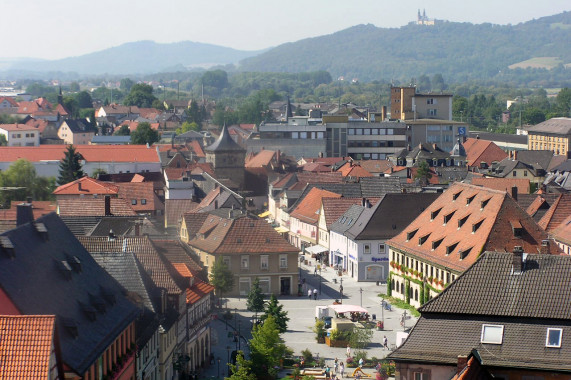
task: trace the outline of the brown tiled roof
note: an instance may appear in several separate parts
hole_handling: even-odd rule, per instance
[[[8,131],[32,131],[36,129],[34,127],[27,124],[15,123],[17,124],[0,124],[0,129],[2,129]]]
[[[492,376],[482,366],[480,362],[476,360],[475,356],[471,356],[468,360],[465,367],[450,380],[493,380]]]
[[[55,195],[95,195],[93,194],[102,195],[117,195],[119,190],[118,186],[92,178],[88,176],[85,176],[76,180],[60,186],[55,189],[53,193]]]
[[[316,173],[302,172],[300,173],[291,173],[273,182],[274,188],[281,188],[287,185],[292,180],[302,188],[309,183],[343,183],[343,178],[340,172]]]
[[[327,228],[327,229],[346,212],[351,205],[357,205],[362,203],[363,199],[361,198],[336,198],[322,197],[322,205]],[[375,200],[369,199],[371,202],[379,200],[377,198],[373,199]]]
[[[189,145],[192,149],[197,157],[201,158],[205,157],[205,154],[202,147],[198,141],[194,140],[192,140],[189,144]]]
[[[262,150],[246,161],[245,166],[247,168],[251,168],[267,166],[270,164],[276,153],[275,151],[269,150]]]
[[[296,218],[304,222],[312,224],[317,222],[319,218],[319,213],[322,198],[341,198],[342,195],[329,191],[313,187],[305,197],[290,214],[290,217]]]
[[[50,123],[46,120],[42,119],[35,119],[31,118],[24,124],[31,126],[40,131],[40,133],[44,133],[43,132],[48,125]]]
[[[188,270],[189,270],[195,275],[199,275],[202,271],[202,267],[198,264],[191,258],[189,254],[178,240],[169,240],[153,239],[152,243],[158,253],[162,255],[169,262],[173,265],[176,264],[184,264]]]
[[[183,216],[187,230],[187,236],[192,239],[198,232],[205,221],[209,214],[200,212],[186,212]]]
[[[324,173],[331,172],[331,167],[327,165],[320,163],[314,162],[310,162],[302,166],[302,170],[305,172],[318,173]]]
[[[472,177],[472,185],[481,186],[492,189],[501,191],[505,191],[511,193],[512,186],[516,186],[518,190],[518,194],[529,194],[530,190],[530,183],[529,179],[500,178],[478,177]]]
[[[33,201],[32,204],[32,209],[35,220],[40,217],[56,210],[56,204],[50,201]],[[20,204],[25,203],[25,201],[11,201],[10,209],[0,209],[0,220],[16,221],[17,213],[17,205]]]
[[[75,145],[76,152],[80,153],[87,162],[135,162],[152,162],[156,163],[160,162],[156,149],[153,147],[148,148],[144,145],[124,145],[120,146],[104,145]],[[58,161],[64,158],[68,145],[41,145],[36,147],[0,147],[0,162],[15,161],[22,157],[32,162],[49,161]]]
[[[359,178],[364,177],[372,177],[373,175],[365,169],[359,165],[355,165],[351,163],[347,163],[341,167],[341,168],[337,170],[340,171],[344,177],[350,176]]]
[[[387,160],[362,160],[364,161],[359,161],[354,163],[359,165],[370,173],[383,173],[387,170],[394,166],[395,165],[391,162]]]
[[[199,203],[195,202],[190,199],[165,199],[165,222],[167,227],[176,226],[183,214],[194,210],[198,207]]]
[[[562,222],[555,228],[550,232],[550,236],[554,239],[567,245],[571,246],[571,215]],[[568,254],[570,252],[564,252]]]
[[[463,144],[466,151],[467,162],[469,166],[479,167],[481,162],[486,162],[489,167],[495,161],[500,162],[508,156],[504,151],[491,141],[472,138],[468,138]]]
[[[298,249],[290,244],[269,224],[264,220],[245,217],[233,220],[212,215],[209,215],[200,230],[198,235],[189,242],[189,246],[214,254],[270,253],[283,253],[298,252]]]
[[[78,198],[76,199],[64,199],[58,200],[57,205],[58,214],[62,216],[105,216],[105,198]],[[137,214],[126,201],[127,200],[116,198],[110,198],[111,215],[122,216],[137,215]]]
[[[6,315],[0,317],[0,351],[2,355],[2,361],[0,371],[0,378],[5,379],[50,379],[50,365],[57,364],[50,361],[54,342],[55,315]]]
[[[390,246],[436,264],[461,273],[472,265],[484,250],[511,251],[514,246],[522,246],[525,252],[538,253],[541,247],[542,240],[547,238],[546,232],[534,222],[532,218],[521,209],[510,196],[504,192],[456,182],[399,234],[387,242]],[[519,222],[523,228],[522,237],[516,237],[511,222]],[[557,249],[551,245],[551,253],[557,253]]]
[[[571,213],[571,194],[560,194],[557,200],[553,203],[549,209],[541,219],[538,223],[544,229],[549,232],[558,227]]]
[[[136,212],[145,212],[154,211],[159,209],[163,209],[163,206],[156,196],[154,190],[154,186],[152,182],[132,182],[126,183],[118,183],[118,198],[124,199],[128,203],[130,204],[132,209]]]
[[[108,237],[97,237],[79,236],[78,239],[88,252],[93,253],[126,252],[133,252],[143,267],[157,287],[166,289],[167,293],[172,294],[180,294],[181,290],[177,285],[169,273],[165,264],[162,260],[159,254],[148,237],[117,237],[111,241]]]

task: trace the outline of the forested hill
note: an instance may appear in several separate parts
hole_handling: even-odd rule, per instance
[[[459,82],[471,79],[498,79],[502,76],[513,75],[516,68],[509,70],[508,66],[541,56],[528,64],[546,67],[535,71],[543,71],[544,76],[555,71],[564,71],[564,64],[571,64],[571,12],[565,12],[561,14],[545,17],[516,25],[475,24],[439,21],[433,26],[410,24],[400,28],[379,28],[372,25],[360,25],[329,35],[307,39],[281,45],[262,54],[241,61],[240,70],[247,71],[295,72],[326,70],[335,78],[343,75],[347,81],[356,78],[362,81],[381,79],[408,80],[423,74],[441,73],[448,82]],[[528,63],[522,63],[519,67],[526,67]]]

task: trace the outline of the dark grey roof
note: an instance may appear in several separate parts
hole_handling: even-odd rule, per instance
[[[544,172],[542,168],[538,166],[534,166],[523,162],[519,160],[513,160],[508,157],[496,164],[493,164],[486,174],[490,176],[499,177],[505,177],[511,174],[512,171],[516,169],[525,169],[530,171],[533,176],[542,176]]]
[[[384,195],[383,198],[370,208],[365,208],[354,225],[346,231],[345,235],[354,240],[366,240],[389,239],[395,236],[399,233],[407,226],[441,194],[435,193],[413,193],[397,194],[393,193]]]
[[[129,136],[107,135],[97,135],[92,138],[91,142],[95,144],[129,144],[130,142],[131,137]]]
[[[145,217],[117,217],[111,216],[109,217],[101,217],[98,223],[89,231],[84,235],[93,236],[108,236],[110,229],[117,236],[127,235],[133,231],[136,223],[142,223]]]
[[[446,313],[527,318],[571,320],[571,257],[567,256],[532,254],[526,254],[524,269],[521,274],[512,274],[512,253],[486,252],[480,259],[437,297],[427,303],[419,310],[423,313]]]
[[[331,224],[330,231],[336,232],[340,234],[344,234],[351,226],[353,226],[365,208],[360,205],[352,205],[338,220]]]
[[[97,130],[90,125],[85,119],[69,119],[65,121],[65,122],[70,129],[73,133],[92,132],[96,132]]]
[[[553,172],[557,171],[562,172],[567,172],[571,171],[571,159],[569,159],[565,161],[558,165],[553,168],[552,169]]]
[[[118,282],[100,267],[54,212],[39,218],[36,222],[44,225],[47,232],[41,234],[32,223],[26,223],[1,235],[8,238],[13,246],[13,250],[9,249],[6,240],[0,253],[0,286],[23,314],[54,314],[59,332],[62,356],[65,364],[79,374],[83,374],[103,353],[107,348],[137,317],[138,309],[124,295],[124,290]],[[76,328],[77,336],[73,336]]]
[[[523,270],[514,272],[513,263],[514,254],[497,252],[485,252],[478,261],[440,294],[420,308],[422,315],[403,345],[388,357],[397,361],[429,362],[456,365],[458,355],[468,355],[474,348],[478,351],[484,365],[491,367],[523,368],[554,371],[571,371],[571,272],[571,256],[525,254]],[[482,324],[503,325],[502,344],[481,343]],[[547,328],[563,328],[561,348],[546,347]]]
[[[444,183],[451,183],[457,181],[461,181],[465,179],[468,175],[468,166],[441,166],[439,167],[434,167],[434,171],[438,174],[439,183],[443,184]]]
[[[101,216],[62,216],[61,219],[75,236],[82,236],[87,234],[94,229],[95,226],[99,223],[102,218]]]
[[[422,160],[443,159],[450,158],[450,153],[443,150],[435,144],[423,143],[417,146],[407,153],[406,157],[410,157],[416,160]]]
[[[538,166],[542,169],[547,170],[552,159],[554,155],[552,151],[546,150],[524,150],[516,152],[516,156],[517,160],[529,165],[536,167]]]
[[[556,118],[552,118],[529,128],[528,127],[528,132],[535,132],[551,134],[566,135],[571,135],[571,118],[560,117]]]
[[[225,124],[223,125],[222,131],[220,135],[216,141],[212,144],[204,149],[205,151],[212,152],[240,151],[245,152],[243,148],[232,139]]]
[[[466,152],[460,139],[458,137],[457,141],[452,150],[450,153],[453,157],[454,156],[466,157]]]
[[[388,193],[400,193],[402,190],[402,186],[399,177],[362,177],[359,182],[361,187],[362,197],[370,198],[375,197],[380,197]]]
[[[527,145],[527,135],[505,134],[494,133],[479,131],[469,131],[469,137],[474,138],[478,138],[484,140],[491,141],[495,141],[503,143],[510,143],[523,145]]]

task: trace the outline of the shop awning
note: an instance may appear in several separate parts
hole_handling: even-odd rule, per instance
[[[264,218],[270,215],[271,214],[270,211],[266,211],[258,215],[258,217],[263,218]]]
[[[327,252],[328,250],[329,249],[325,247],[320,245],[315,245],[305,249],[305,252],[313,254],[317,254],[323,252]]]
[[[285,233],[290,231],[287,228],[283,227],[279,226],[281,227],[276,227],[275,230],[276,231],[279,233]]]
[[[338,314],[342,313],[351,312],[368,313],[368,310],[364,308],[357,305],[352,305],[341,304],[337,305],[330,305],[328,306]]]

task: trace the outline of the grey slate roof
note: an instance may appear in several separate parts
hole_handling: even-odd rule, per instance
[[[553,152],[548,150],[523,150],[517,152],[516,159],[524,163],[535,167],[539,167],[547,171],[550,163],[554,156]]]
[[[566,135],[571,135],[571,118],[560,117],[556,118],[552,118],[529,128],[528,127],[528,132],[534,132],[551,134]]]
[[[524,254],[525,263],[521,273],[513,274],[513,253],[485,252],[478,261],[440,294],[420,308],[422,315],[403,345],[390,354],[389,358],[397,361],[433,363],[456,365],[458,355],[468,355],[474,348],[478,351],[484,365],[492,367],[522,368],[558,372],[571,372],[571,283],[571,256]],[[481,343],[482,324],[504,325],[502,344]],[[560,348],[546,347],[547,328],[559,328],[563,330]]]
[[[373,197],[380,197],[388,193],[400,193],[402,190],[402,186],[399,177],[362,177],[359,182],[361,187],[362,197],[370,198]]]
[[[244,149],[232,139],[225,124],[223,125],[222,131],[220,135],[216,141],[212,144],[204,149],[205,151],[212,152],[237,151],[245,152],[245,149]]]
[[[399,233],[406,227],[440,195],[436,193],[414,193],[396,194],[387,194],[371,208],[365,208],[354,225],[345,232],[346,236],[354,240],[366,240],[389,239],[395,236]]]
[[[344,234],[351,226],[353,226],[365,208],[360,205],[352,205],[338,220],[331,224],[330,231],[336,232],[340,234]]]
[[[14,248],[12,259],[5,243],[0,251],[0,286],[23,314],[54,314],[59,332],[62,356],[65,364],[79,374],[83,374],[103,353],[107,348],[137,317],[138,309],[124,295],[124,288],[100,266],[95,261],[56,214],[51,213],[37,219],[35,223],[42,223],[47,231],[44,235],[38,231],[32,223],[26,223],[1,235],[10,240]],[[77,326],[77,335],[75,338],[71,324]],[[93,313],[95,319],[88,318]]]

